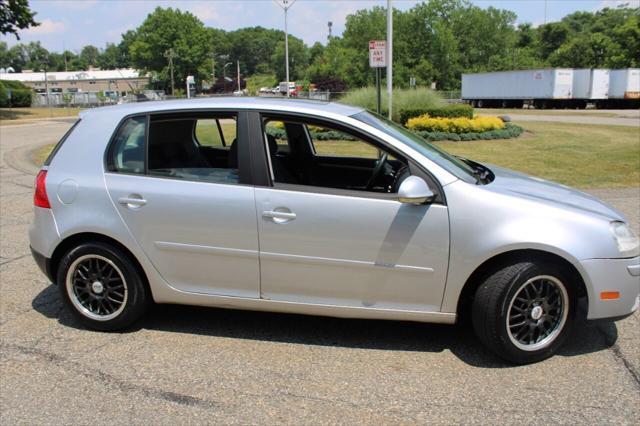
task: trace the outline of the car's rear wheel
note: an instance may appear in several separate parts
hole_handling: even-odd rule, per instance
[[[474,328],[480,340],[490,349],[505,360],[515,363],[530,363],[545,359],[553,355],[562,344],[569,333],[575,317],[577,298],[574,281],[564,269],[554,264],[541,264],[530,262],[521,262],[501,269],[490,275],[477,289],[472,308],[472,319]]]
[[[99,330],[110,331],[125,329],[131,325],[143,315],[150,301],[146,285],[137,267],[122,250],[105,243],[84,243],[72,249],[63,256],[58,269],[57,282],[63,299],[75,317],[87,327]]]

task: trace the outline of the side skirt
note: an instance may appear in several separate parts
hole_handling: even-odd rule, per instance
[[[391,320],[409,321],[429,323],[452,324],[456,323],[456,313],[450,313],[394,310],[363,307],[347,307],[332,305],[323,305],[261,299],[255,299],[184,292],[173,288],[164,288],[162,292],[157,292],[154,298],[157,303],[164,303],[211,307],[229,309],[260,311],[347,318]]]

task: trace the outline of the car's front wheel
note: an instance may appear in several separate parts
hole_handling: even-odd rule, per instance
[[[127,328],[142,316],[151,300],[146,285],[137,267],[123,251],[109,244],[96,242],[82,244],[70,250],[62,257],[58,270],[57,281],[61,296],[76,318],[89,328],[106,331],[112,331]]]
[[[490,349],[505,360],[518,364],[536,362],[552,356],[562,344],[569,333],[575,317],[577,298],[574,280],[563,268],[555,265],[530,262],[520,262],[498,270],[485,279],[476,292],[472,308],[472,319],[474,328],[480,340]]]

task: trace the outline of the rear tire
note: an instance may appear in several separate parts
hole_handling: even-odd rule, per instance
[[[523,364],[541,361],[553,355],[562,344],[569,334],[575,319],[577,300],[576,287],[570,275],[557,265],[528,262],[521,262],[503,268],[490,275],[477,289],[472,307],[472,318],[473,326],[478,337],[484,345],[505,360],[517,364]]]
[[[57,274],[57,284],[63,300],[75,318],[88,328],[104,331],[113,331],[125,329],[141,318],[151,302],[151,298],[142,274],[126,253],[111,245],[99,242],[88,242],[73,248],[62,257]]]

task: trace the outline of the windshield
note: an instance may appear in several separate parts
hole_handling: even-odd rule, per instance
[[[365,111],[353,115],[352,117],[372,126],[377,129],[391,136],[419,152],[460,179],[470,183],[475,183],[476,181],[474,170],[471,166],[460,159],[444,151],[407,129],[377,114]]]

